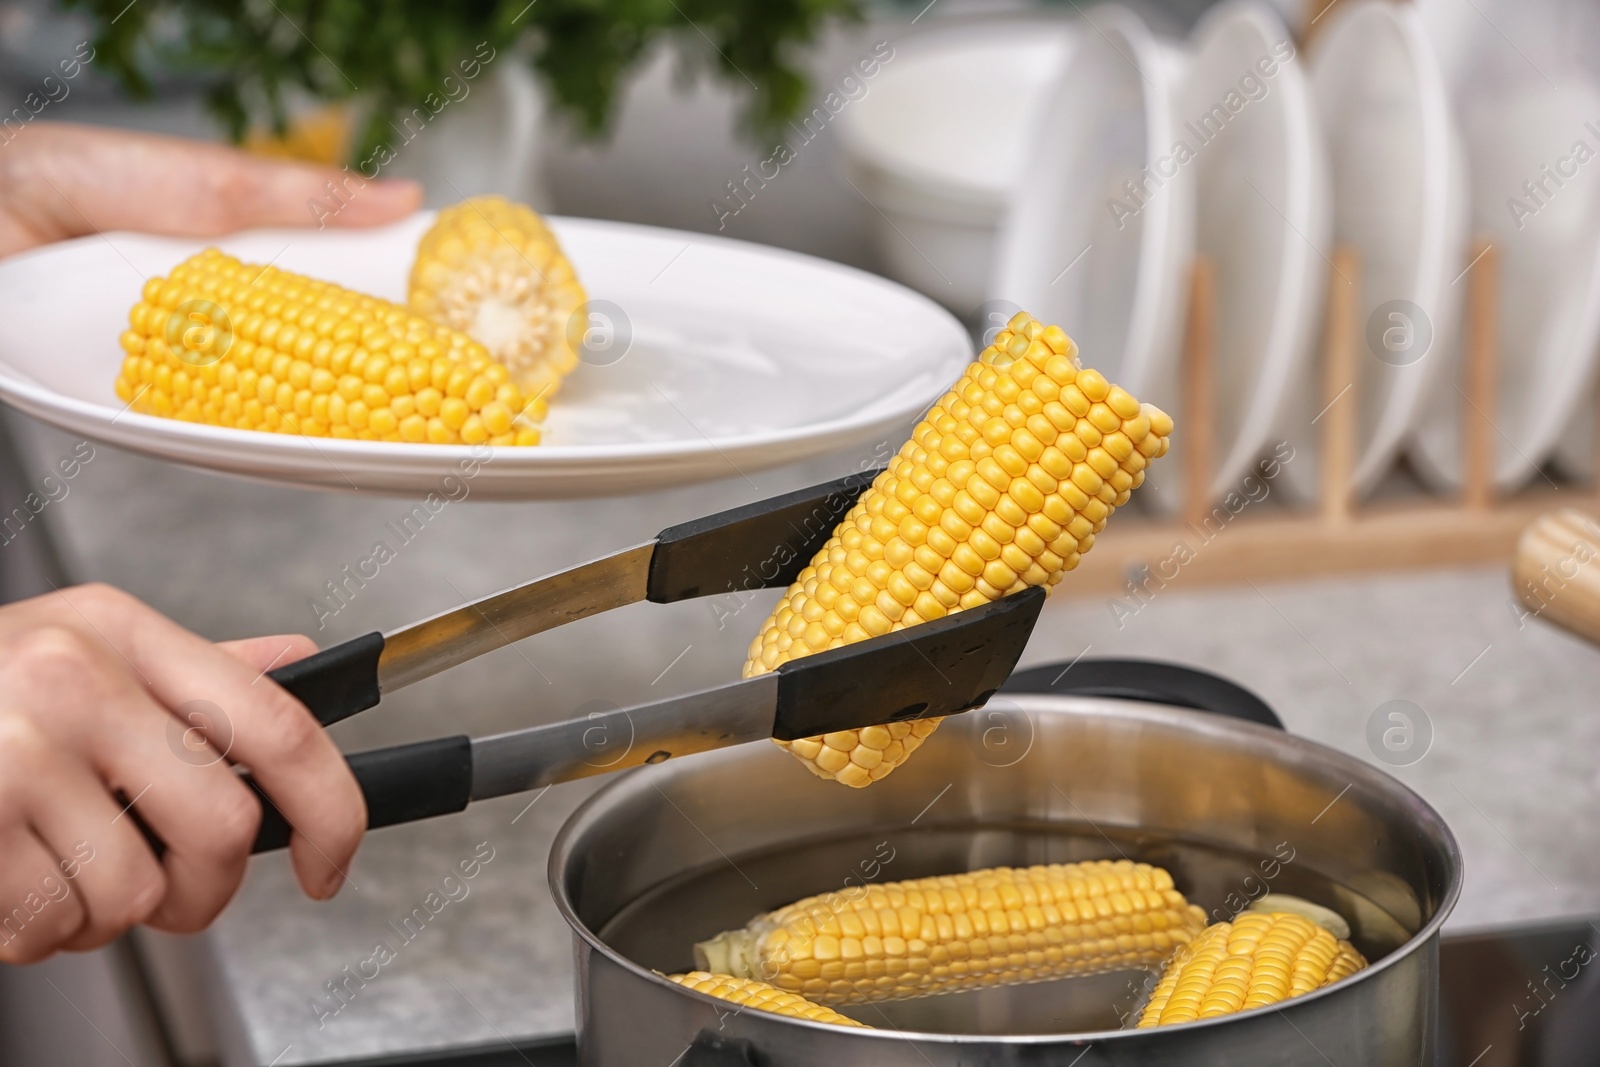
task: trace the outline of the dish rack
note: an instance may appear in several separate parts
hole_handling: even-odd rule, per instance
[[[1490,241],[1475,241],[1465,279],[1462,348],[1465,373],[1461,387],[1464,484],[1458,494],[1357,503],[1351,483],[1358,435],[1361,326],[1358,303],[1360,262],[1354,249],[1342,245],[1333,251],[1318,364],[1320,375],[1318,496],[1313,506],[1294,511],[1243,507],[1235,514],[1208,493],[1214,446],[1214,266],[1203,257],[1192,263],[1180,364],[1183,399],[1177,422],[1184,439],[1179,512],[1173,519],[1120,519],[1117,531],[1084,557],[1071,584],[1083,592],[1141,594],[1177,580],[1189,585],[1510,562],[1519,533],[1540,514],[1565,505],[1600,506],[1595,488],[1530,489],[1504,496],[1493,487],[1499,300],[1498,252]]]

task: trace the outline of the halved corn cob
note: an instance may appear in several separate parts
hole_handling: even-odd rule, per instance
[[[916,428],[910,440],[836,528],[833,536],[798,576],[750,646],[744,676],[770,671],[783,662],[977,606],[1028,586],[1053,585],[1076,566],[1112,513],[1142,483],[1148,462],[1165,454],[1173,421],[1159,409],[1139,402],[1092,369],[1080,369],[1075,345],[1062,330],[1018,313]],[[890,774],[938,726],[936,718],[781,742],[815,773],[859,788]]]
[[[749,1008],[796,1018],[848,1027],[872,1028],[794,993],[783,991],[760,981],[696,971],[688,973],[664,976],[682,986]]]
[[[533,421],[543,414],[542,401],[532,402],[476,341],[387,301],[272,267],[247,264],[212,247],[182,262],[168,276],[149,279],[120,339],[125,356],[115,387],[117,395],[135,411],[213,425],[311,436],[451,444],[534,445],[540,438]]]
[[[573,315],[585,301],[585,294],[557,241],[540,216],[529,208],[494,195],[467,200],[442,210],[420,243],[408,286],[411,310],[474,337],[511,370],[515,380],[529,396],[548,400],[578,359],[573,336],[581,337],[588,323],[572,323]]]
[[[1349,942],[1337,939],[1330,932],[1301,914],[1250,912],[1239,915],[1233,921],[1214,924],[1186,945],[1168,964],[1137,1024],[1140,1028],[1194,1021],[1272,1004],[1327,986],[1366,967],[1366,961]]]
[[[694,947],[699,968],[762,981],[826,1005],[890,1000],[1157,965],[1204,929],[1204,911],[1187,903],[1165,869],[1119,860],[981,870],[963,874],[865,886],[854,892],[805,898]]]

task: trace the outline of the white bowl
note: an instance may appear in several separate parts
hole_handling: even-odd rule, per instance
[[[738,241],[619,223],[553,217],[552,226],[589,292],[592,348],[552,402],[545,445],[494,449],[489,457],[470,447],[323,439],[213,427],[129,412],[112,391],[122,356],[117,339],[147,277],[164,273],[208,242],[115,232],[67,242],[0,262],[0,399],[70,432],[188,466],[301,487],[418,495],[446,491],[470,468],[471,494],[482,499],[535,499],[644,492],[695,481],[732,477],[854,446],[875,445],[884,458],[897,448],[910,421],[957,378],[972,352],[965,328],[935,303],[886,279],[815,258]],[[401,301],[417,242],[433,215],[421,213],[398,224],[370,230],[250,231],[211,242],[247,260],[305,273]]]
[[[1572,20],[1586,15],[1592,29],[1597,13],[1593,7],[1546,0],[1423,0],[1418,5],[1450,86],[1471,172],[1473,233],[1488,239],[1499,249],[1499,375],[1495,402],[1493,482],[1504,493],[1526,484],[1568,435],[1573,419],[1593,407],[1592,388],[1600,342],[1600,162],[1575,163],[1573,151],[1581,140],[1591,155],[1600,152],[1600,86],[1591,49],[1571,47],[1590,38]],[[1413,454],[1419,473],[1444,490],[1460,486],[1462,475],[1461,419],[1464,402],[1456,387],[1439,387],[1418,431]],[[1544,195],[1529,195],[1526,182],[1544,182]],[[1568,176],[1546,177],[1544,167],[1570,169]]]
[[[1049,93],[1034,135],[1034,149],[1003,227],[997,252],[991,296],[996,305],[1021,307],[1040,320],[1062,325],[1079,345],[1084,361],[1136,396],[1174,411],[1179,392],[1175,373],[1193,236],[1192,169],[1167,161],[1167,171],[1148,178],[1149,195],[1135,201],[1123,184],[1143,181],[1148,168],[1161,168],[1176,138],[1173,97],[1183,64],[1181,49],[1156,39],[1142,20],[1126,8],[1106,6],[1091,11],[1072,58]],[[1177,504],[1152,477],[1141,496],[1157,507]]]
[[[1452,284],[1463,266],[1468,234],[1468,195],[1465,157],[1451,114],[1447,89],[1420,17],[1414,8],[1378,0],[1359,0],[1341,6],[1321,29],[1309,64],[1313,90],[1332,165],[1335,243],[1353,248],[1359,257],[1361,290],[1356,301],[1362,335],[1358,369],[1360,450],[1352,476],[1356,492],[1369,492],[1384,475],[1420,418],[1419,408],[1430,393],[1449,386],[1457,353],[1455,341],[1463,284]]]
[[[1274,10],[1253,0],[1233,0],[1209,11],[1192,38],[1193,54],[1180,105],[1181,135],[1194,149],[1196,250],[1215,265],[1215,407],[1213,418],[1217,466],[1209,488],[1213,502],[1238,492],[1259,459],[1288,445],[1295,450],[1278,475],[1298,497],[1310,497],[1316,487],[1316,384],[1313,353],[1325,295],[1331,228],[1331,209],[1327,163],[1307,79],[1290,34]],[[1171,484],[1176,470],[1168,465],[1164,478]]]
[[[849,175],[877,210],[871,212],[873,242],[889,274],[965,315],[976,310],[987,294],[995,234],[1023,165],[1041,98],[1071,54],[1075,31],[1068,22],[1008,21],[940,29],[894,43],[895,55],[869,84],[866,95],[839,113],[838,128]]]

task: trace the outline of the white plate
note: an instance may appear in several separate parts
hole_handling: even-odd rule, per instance
[[[1499,252],[1499,376],[1495,420],[1494,484],[1507,493],[1536,478],[1538,467],[1561,445],[1579,411],[1593,403],[1591,389],[1600,343],[1600,162],[1572,163],[1573,148],[1581,140],[1591,154],[1600,153],[1600,86],[1591,45],[1600,23],[1600,7],[1549,0],[1426,0],[1418,5],[1450,86],[1471,172],[1473,232],[1490,240]],[[1413,453],[1419,473],[1443,490],[1458,487],[1462,476],[1460,429],[1463,400],[1455,387],[1443,387],[1419,428]],[[1543,168],[1564,166],[1575,173],[1550,180]],[[1523,184],[1542,181],[1547,195],[1530,197]],[[1573,454],[1568,460],[1582,470],[1586,458]],[[1513,215],[1514,203],[1531,210]]]
[[[1353,248],[1359,256],[1361,291],[1357,298],[1363,355],[1359,362],[1359,453],[1352,477],[1357,493],[1369,492],[1385,473],[1419,419],[1419,405],[1452,376],[1462,284],[1452,284],[1466,261],[1468,194],[1465,155],[1455,129],[1444,79],[1416,9],[1381,0],[1359,0],[1341,6],[1319,33],[1310,63],[1311,80],[1332,167],[1335,243]],[[1382,347],[1371,351],[1373,332]]]
[[[1270,7],[1247,0],[1234,0],[1211,10],[1194,32],[1192,59],[1180,108],[1181,136],[1195,149],[1197,250],[1215,264],[1215,444],[1219,461],[1210,489],[1213,501],[1239,491],[1258,460],[1286,441],[1294,448],[1294,460],[1283,464],[1280,479],[1302,499],[1314,493],[1316,481],[1314,343],[1324,301],[1331,230],[1331,208],[1327,162],[1305,72],[1287,27]]]
[[[1174,411],[1178,397],[1175,371],[1193,234],[1192,169],[1175,166],[1150,181],[1151,194],[1135,202],[1124,188],[1169,154],[1176,136],[1172,98],[1182,65],[1181,50],[1156,39],[1141,19],[1124,8],[1109,6],[1091,10],[1072,57],[1045,103],[1012,208],[1001,231],[991,295],[997,305],[1021,307],[1040,320],[1061,325],[1078,344],[1084,361],[1139,398]],[[1140,497],[1156,507],[1176,507],[1176,495],[1161,490],[1177,480],[1152,477]],[[1178,465],[1169,457],[1162,465],[1170,471]]]
[[[839,115],[839,138],[853,180],[882,215],[872,214],[874,241],[889,273],[964,314],[976,310],[987,294],[996,233],[1024,165],[1029,141],[1043,98],[1071,54],[1078,27],[1065,20],[1010,20],[943,28],[895,42],[895,56],[867,86],[866,95]]]
[[[532,499],[646,492],[677,484],[733,476],[880,440],[897,449],[904,426],[956,379],[971,355],[962,325],[931,301],[887,280],[822,260],[738,241],[610,222],[559,218],[550,220],[597,310],[610,302],[616,360],[606,365],[580,364],[552,403],[545,445],[497,449],[476,475],[471,491],[482,498]],[[269,482],[345,491],[428,493],[472,455],[468,447],[316,439],[192,424],[127,412],[112,390],[121,354],[116,340],[146,277],[162,274],[204,245],[195,241],[116,233],[64,243],[0,263],[0,399],[73,433],[182,464]],[[391,299],[402,299],[416,241],[432,219],[424,213],[392,226],[368,231],[255,231],[215,242],[243,259],[310,274]]]

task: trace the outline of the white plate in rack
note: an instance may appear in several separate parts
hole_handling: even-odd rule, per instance
[[[1169,159],[1177,136],[1173,99],[1186,61],[1181,46],[1155,36],[1139,16],[1118,5],[1092,8],[1078,32],[1078,45],[1042,104],[1031,152],[1000,235],[985,325],[991,329],[1015,307],[1065,329],[1078,345],[1083,361],[1140,399],[1177,413],[1176,367],[1194,233],[1192,172]],[[1168,457],[1145,484],[1139,498],[1161,511],[1177,507],[1176,480],[1160,472],[1177,470],[1178,462]],[[1142,184],[1145,196],[1129,192]]]
[[[1455,337],[1464,282],[1453,284],[1466,262],[1469,199],[1466,158],[1451,113],[1448,89],[1421,18],[1414,7],[1376,0],[1343,4],[1319,33],[1310,63],[1312,84],[1332,162],[1335,242],[1355,249],[1360,266],[1357,308],[1363,331],[1358,375],[1360,451],[1352,477],[1356,492],[1367,493],[1384,475],[1420,418],[1419,407],[1432,392],[1449,387],[1456,355]]]
[[[522,500],[634,493],[733,476],[880,441],[894,451],[911,421],[957,378],[972,354],[968,335],[957,319],[927,298],[880,277],[808,256],[730,239],[596,220],[553,218],[550,222],[589,294],[598,340],[614,330],[608,351],[574,371],[552,403],[542,446],[495,449],[473,478],[474,496]],[[396,494],[427,493],[473,458],[468,446],[438,446],[310,438],[192,424],[129,412],[112,391],[121,357],[117,339],[147,277],[159,276],[209,242],[113,233],[62,243],[0,262],[0,400],[73,433],[187,466],[297,487]],[[244,259],[314,276],[401,301],[417,241],[433,216],[424,214],[372,231],[252,231],[210,242]]]
[[[1282,461],[1280,479],[1302,499],[1315,492],[1316,455],[1314,344],[1326,287],[1331,225],[1331,200],[1325,152],[1303,60],[1278,14],[1256,0],[1231,0],[1209,11],[1192,37],[1193,56],[1179,104],[1180,134],[1195,149],[1197,252],[1214,264],[1215,446],[1218,461],[1209,490],[1213,502],[1244,490],[1258,459],[1274,455]]]
[[[1552,0],[1420,0],[1418,8],[1450,87],[1470,172],[1472,233],[1490,242],[1498,252],[1498,378],[1495,394],[1493,484],[1504,493],[1541,480],[1541,467],[1558,452],[1568,468],[1582,472],[1591,462],[1572,423],[1586,424],[1600,349],[1600,165],[1600,67],[1591,44],[1600,28],[1600,6]],[[1418,428],[1412,455],[1419,473],[1438,489],[1459,487],[1463,474],[1461,429],[1464,405],[1458,379],[1442,384]]]

